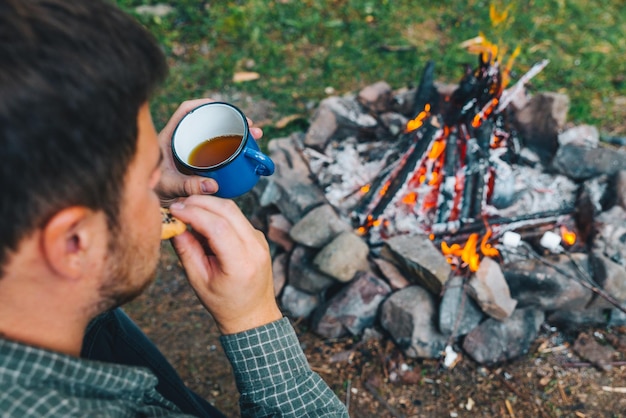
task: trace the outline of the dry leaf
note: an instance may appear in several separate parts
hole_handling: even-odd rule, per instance
[[[233,82],[237,83],[240,82],[244,82],[256,80],[260,78],[260,77],[259,73],[255,72],[238,72],[234,74],[233,78]]]
[[[286,116],[277,121],[275,125],[277,129],[281,129],[285,128],[288,124],[303,117],[303,115],[299,114],[291,114],[293,115]]]

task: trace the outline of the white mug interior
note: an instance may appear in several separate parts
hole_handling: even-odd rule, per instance
[[[173,149],[175,154],[180,161],[191,167],[198,168],[204,168],[194,166],[189,163],[189,159],[190,155],[197,145],[209,139],[226,135],[240,135],[243,139],[238,149],[228,161],[238,154],[243,145],[244,139],[247,135],[247,123],[244,117],[236,108],[224,103],[209,103],[196,108],[190,112],[180,121],[173,134],[172,143]]]

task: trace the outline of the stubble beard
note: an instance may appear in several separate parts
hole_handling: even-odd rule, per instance
[[[105,277],[99,290],[100,298],[97,308],[99,313],[119,307],[133,300],[143,293],[152,283],[155,277],[158,261],[159,248],[154,249],[140,243],[133,237],[129,237],[120,232],[112,231],[109,236],[109,249],[104,271]]]

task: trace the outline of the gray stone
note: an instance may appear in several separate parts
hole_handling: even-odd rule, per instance
[[[305,145],[319,150],[323,150],[334,135],[338,128],[337,118],[330,106],[327,106],[328,102],[322,101],[312,118],[311,122],[304,141]]]
[[[385,241],[385,245],[381,251],[381,256],[393,262],[401,268],[406,273],[406,278],[412,282],[421,284],[435,294],[440,294],[444,284],[448,279],[451,271],[451,267],[437,247],[429,239],[426,235],[419,234],[417,235],[399,235],[391,238]]]
[[[392,289],[395,290],[401,289],[409,285],[409,281],[405,278],[404,274],[400,271],[396,265],[386,260],[381,258],[376,257],[372,259],[380,271],[383,277],[386,278]]]
[[[626,169],[626,153],[617,149],[606,146],[600,146],[596,148],[590,148],[573,145],[565,145],[560,147],[552,163],[552,168],[556,171],[572,179],[579,181],[602,175],[615,175],[618,171]]]
[[[609,311],[606,309],[585,309],[584,307],[580,307],[580,309],[574,310],[558,310],[547,313],[546,322],[550,324],[558,327],[563,330],[569,330],[574,331],[578,330],[582,327],[599,326],[603,326],[607,324],[609,319]]]
[[[439,330],[446,335],[451,335],[455,337],[465,335],[478,325],[485,316],[483,312],[474,300],[468,294],[465,290],[462,277],[454,276],[446,283],[445,288],[439,307]]]
[[[537,152],[545,161],[549,161],[554,155],[558,148],[558,134],[563,128],[565,124],[570,102],[568,95],[556,93],[548,92],[534,95],[526,104],[523,108],[516,112],[515,116],[517,128],[525,140],[526,145]]]
[[[288,256],[285,252],[273,258],[272,266],[273,280],[274,290],[274,294],[277,298],[282,291],[285,285],[286,281],[286,271]]]
[[[365,328],[362,333],[361,340],[362,342],[375,341],[379,341],[383,339],[384,335],[380,332],[374,328]]]
[[[320,189],[316,186],[309,183],[294,183],[283,189],[282,198],[276,204],[282,214],[291,222],[295,224],[307,213],[313,208],[323,203],[325,199]]]
[[[318,334],[328,338],[337,338],[348,334],[358,335],[366,328],[373,326],[376,319],[379,306],[391,291],[390,287],[382,280],[368,273],[359,273],[352,282],[345,286],[333,297],[316,311],[312,320],[312,329]]]
[[[626,312],[616,308],[608,310],[609,320],[606,326],[613,327],[618,326],[622,326],[626,325]],[[626,305],[624,308],[626,309]]]
[[[282,214],[274,214],[269,216],[267,231],[267,238],[287,251],[291,251],[294,245],[293,241],[289,235],[292,225]]]
[[[372,132],[377,127],[378,123],[376,119],[371,115],[365,112],[363,108],[353,95],[346,95],[342,97],[332,97],[324,100],[331,108],[337,117],[340,128],[348,128],[352,133],[355,129],[358,132]]]
[[[615,205],[610,209],[601,213],[595,217],[593,224],[593,228],[595,232],[595,237],[593,243],[594,250],[599,251],[614,262],[624,267],[626,267],[626,230],[626,211],[620,206]]]
[[[606,203],[606,197],[609,186],[609,176],[603,175],[586,180],[583,184],[579,186],[578,194],[576,203],[576,207],[581,226],[587,227],[591,227],[592,220],[605,209],[603,207]],[[586,231],[585,235],[589,235],[590,231]]]
[[[615,180],[614,182],[615,186],[615,190],[616,202],[621,208],[626,209],[626,170],[619,170],[615,175]]]
[[[313,266],[312,261],[317,251],[301,246],[296,246],[291,254],[289,262],[287,279],[289,284],[300,290],[313,294],[317,294],[325,290],[337,282],[335,279],[321,272]]]
[[[350,225],[341,220],[333,208],[328,204],[324,204],[311,210],[297,223],[290,229],[289,234],[293,240],[303,245],[315,248],[320,248],[327,244],[341,232],[348,231],[352,229]]]
[[[281,298],[281,307],[291,316],[297,318],[307,318],[319,304],[320,300],[319,296],[302,291],[290,285],[286,285]]]
[[[366,108],[373,112],[380,113],[387,111],[390,106],[392,98],[392,88],[386,81],[379,81],[362,89],[359,93],[357,97],[358,102]]]
[[[391,109],[392,111],[412,118],[417,116],[413,114],[415,110],[415,100],[416,88],[411,88],[403,87],[393,92],[393,99],[391,105]]]
[[[500,321],[490,318],[486,320],[465,336],[462,346],[469,356],[479,363],[484,364],[492,364],[513,359],[527,353],[532,342],[536,339],[540,327],[544,320],[544,315],[542,311],[531,308],[518,309],[507,319]]]
[[[258,182],[254,187],[252,191],[256,196],[257,194],[259,200],[259,204],[262,208],[266,208],[272,205],[274,205],[282,198],[283,190],[276,182],[272,181],[266,177],[261,177]]]
[[[322,151],[331,140],[343,137],[345,133],[364,132],[375,132],[378,122],[374,117],[364,112],[361,106],[353,96],[338,97],[334,96],[325,99],[321,102],[315,114],[312,119],[311,124],[304,140],[304,144],[320,151]]]
[[[400,135],[404,131],[409,120],[408,118],[398,113],[387,112],[380,115],[380,119],[382,123],[390,134],[394,136]]]
[[[502,270],[508,284],[512,297],[518,301],[518,307],[535,307],[545,310],[556,310],[560,309],[571,310],[586,306],[590,301],[593,295],[591,291],[580,284],[576,278],[580,275],[569,258],[565,255],[543,256],[546,262],[557,267],[557,269],[537,259],[532,259],[517,261],[503,265]],[[576,253],[571,256],[588,272],[588,257],[584,254]]]
[[[370,268],[367,259],[369,251],[369,246],[365,243],[361,237],[351,232],[344,232],[339,235],[323,248],[319,252],[314,258],[313,263],[320,271],[342,282],[347,282],[351,280],[358,271],[366,271]]]
[[[616,300],[622,303],[626,302],[626,269],[622,266],[612,261],[599,251],[593,251],[590,257],[590,265],[593,272],[593,278],[606,293]],[[600,295],[595,295],[593,300],[588,307],[589,309],[598,308],[613,308],[614,305]]]
[[[563,132],[558,135],[558,141],[560,146],[569,144],[591,148],[594,148],[598,146],[600,137],[598,129],[594,126],[590,125],[578,125]]]
[[[518,302],[511,298],[509,289],[506,281],[498,263],[489,257],[485,257],[481,261],[478,269],[469,281],[469,287],[471,294],[483,311],[492,317],[499,320],[503,320],[511,315]]]
[[[276,167],[275,172],[269,179],[276,181],[289,183],[290,181],[301,182],[311,181],[309,177],[310,173],[307,162],[303,159],[299,151],[302,147],[302,135],[297,133],[285,138],[277,138],[268,142],[268,154],[274,162]]]
[[[299,135],[295,134],[287,138],[275,139],[269,142],[268,146],[269,154],[276,166],[275,172],[271,177],[262,179],[261,185],[256,188],[261,206],[275,205],[284,216],[293,224],[297,223],[308,211],[326,201],[322,190],[311,180],[308,165],[303,159],[298,149],[301,145]]]
[[[380,318],[382,327],[387,330],[399,347],[403,349],[406,355],[410,357],[431,358],[438,358],[443,351],[447,342],[447,337],[440,333],[436,326],[436,304],[434,296],[428,291],[420,286],[412,285],[394,293],[382,304]]]

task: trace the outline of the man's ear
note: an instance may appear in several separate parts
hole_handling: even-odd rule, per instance
[[[101,232],[104,215],[82,206],[72,206],[64,209],[56,213],[45,225],[42,232],[42,249],[48,265],[53,270],[60,276],[70,279],[79,279],[92,263],[91,257],[93,252],[91,247],[97,242],[102,240]]]

